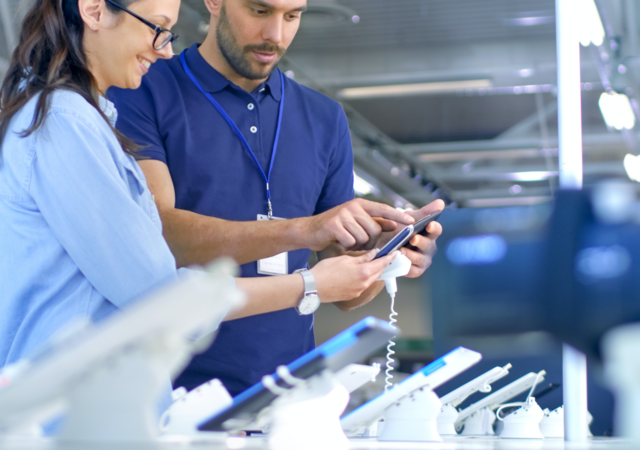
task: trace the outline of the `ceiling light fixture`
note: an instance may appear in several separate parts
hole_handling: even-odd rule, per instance
[[[370,183],[354,173],[354,190],[357,195],[363,196],[370,194],[380,195],[380,191]]]
[[[558,175],[558,172],[550,171],[528,171],[526,172],[518,172],[507,174],[505,178],[510,180],[517,181],[540,181],[545,180]]]
[[[632,181],[640,182],[640,156],[635,156],[631,154],[627,154],[624,158],[623,162],[625,170],[629,179],[634,180]]]
[[[579,34],[581,44],[586,47],[592,43],[597,46],[602,45],[605,37],[605,33],[600,16],[598,12],[597,7],[594,0],[584,0],[580,7],[575,10],[576,16],[574,20],[580,24]]]
[[[338,91],[336,96],[346,99],[353,99],[383,97],[412,95],[421,94],[451,92],[467,89],[491,88],[492,84],[490,79],[477,79],[475,80],[445,81],[421,83],[390,85],[362,87],[346,88]]]
[[[635,115],[629,99],[625,94],[619,94],[615,92],[609,93],[605,92],[601,94],[599,101],[599,106],[604,119],[609,128],[615,128],[616,130],[629,129],[633,129],[636,121]]]
[[[506,20],[508,24],[516,26],[536,26],[548,24],[554,22],[554,17],[550,16],[531,16],[529,17],[522,17],[510,19]]]

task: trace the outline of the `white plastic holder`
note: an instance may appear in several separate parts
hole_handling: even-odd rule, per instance
[[[100,441],[104,442],[123,441],[155,441],[159,435],[157,420],[157,412],[159,395],[164,388],[170,388],[169,368],[175,366],[177,361],[190,354],[188,340],[170,333],[152,336],[116,355],[96,368],[89,369],[73,386],[69,386],[69,393],[67,397],[67,410],[58,440],[63,441]]]
[[[530,397],[524,405],[514,412],[502,419],[504,426],[499,438],[510,439],[545,439],[540,430],[540,423],[544,417],[544,413],[533,397]]]
[[[458,410],[449,403],[447,403],[441,407],[440,413],[437,419],[437,428],[440,435],[446,436],[457,435],[455,427],[455,423],[459,415]]]
[[[493,424],[496,422],[496,414],[488,406],[470,415],[464,422],[464,428],[461,434],[464,436],[494,436]]]
[[[540,424],[540,430],[545,438],[564,438],[565,435],[564,430],[564,406],[561,406],[552,411],[545,409],[543,419]],[[593,420],[592,416],[587,410],[588,425],[590,425]],[[593,437],[593,435],[588,427],[587,429],[588,437]]]
[[[263,382],[266,387],[279,396],[272,404],[268,417],[269,427],[268,440],[270,448],[280,450],[298,450],[302,447],[306,450],[325,450],[329,448],[337,450],[345,450],[349,448],[349,441],[341,427],[340,418],[346,407],[350,398],[348,390],[342,385],[336,381],[333,374],[328,369],[307,380],[297,379],[290,374],[285,366],[280,366],[276,372],[283,380],[293,387],[288,390],[277,385],[271,376],[263,376]]]
[[[605,378],[614,395],[615,400],[614,421],[614,429],[619,436],[640,443],[640,359],[638,355],[640,351],[640,324],[636,323],[617,327],[610,331],[603,337],[601,345],[603,356]]]
[[[203,432],[197,429],[200,424],[220,411],[232,405],[233,399],[227,390],[218,379],[213,379],[188,392],[183,388],[176,389],[173,393],[173,403],[164,413],[160,419],[160,430],[165,435],[179,435],[217,437],[224,440],[228,434],[224,432]]]
[[[384,425],[378,435],[378,441],[396,441],[441,442],[442,438],[438,431],[437,420],[442,404],[437,395],[431,390],[427,388],[421,388],[402,398],[397,402],[385,409],[384,414]]]
[[[548,409],[543,410],[544,416],[540,424],[540,430],[545,438],[564,438],[564,410],[563,405],[551,411]]]

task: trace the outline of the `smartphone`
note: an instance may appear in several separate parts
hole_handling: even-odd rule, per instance
[[[427,216],[412,224],[406,227],[401,231],[380,250],[374,259],[377,259],[383,257],[396,250],[407,245],[412,238],[417,234],[426,235],[426,229],[427,225],[438,218],[442,211]]]

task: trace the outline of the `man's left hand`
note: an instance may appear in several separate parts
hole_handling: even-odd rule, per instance
[[[418,234],[411,239],[408,246],[404,247],[400,250],[412,263],[411,269],[407,277],[412,278],[416,278],[423,274],[426,269],[431,265],[433,257],[437,251],[436,240],[442,233],[442,226],[436,221],[427,224],[426,232],[426,236]],[[436,200],[431,203],[418,210],[412,211],[406,211],[406,213],[414,217],[416,221],[431,214],[435,213],[444,209],[445,205],[442,200]],[[386,243],[403,228],[398,226],[398,229],[383,237],[377,247],[381,248],[381,243]]]

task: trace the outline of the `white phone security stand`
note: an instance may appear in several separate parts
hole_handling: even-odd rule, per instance
[[[293,388],[287,389],[279,386],[270,375],[263,377],[264,386],[279,397],[271,404],[266,419],[269,424],[268,435],[269,447],[280,450],[298,450],[302,447],[306,450],[345,450],[349,448],[349,441],[341,427],[340,417],[349,402],[349,393],[345,387],[337,382],[333,374],[328,369],[306,380],[295,378],[284,365],[275,370],[279,377]]]
[[[466,436],[491,436],[495,435],[493,428],[493,425],[496,419],[496,415],[491,408],[485,407],[469,416],[464,423],[464,428],[461,435]]]
[[[614,428],[621,437],[632,440],[637,444],[640,440],[640,359],[638,355],[640,351],[640,324],[636,323],[617,327],[607,333],[602,339],[601,344],[605,377],[614,395],[615,400],[614,421]]]
[[[491,384],[507,375],[512,366],[510,363],[502,367],[496,367],[449,393],[445,395],[440,399],[443,404],[439,415],[437,419],[438,430],[441,435],[457,435],[455,424],[460,414],[456,408],[470,396],[476,392],[482,392],[487,393],[492,391]],[[484,434],[484,428],[479,428],[474,424],[470,427]],[[470,419],[475,422],[475,417]]]
[[[529,397],[526,403],[520,408],[503,419],[499,416],[499,409],[497,415],[499,420],[503,421],[504,427],[500,434],[500,438],[513,439],[543,439],[544,437],[540,430],[540,423],[544,417],[544,413],[533,397]]]
[[[545,438],[565,438],[564,427],[564,406],[561,406],[550,412],[547,408],[544,411],[544,417],[540,424],[540,430]],[[593,420],[592,416],[587,410],[588,425],[590,425]],[[588,437],[593,437],[593,435],[587,426]]]
[[[187,365],[194,353],[202,350],[203,344],[210,344],[212,333],[231,309],[239,307],[244,301],[244,295],[236,289],[231,277],[236,271],[237,265],[228,259],[215,262],[202,273],[191,273],[170,284],[164,286],[148,296],[131,304],[128,308],[61,340],[56,341],[29,361],[29,366],[0,389],[0,434],[63,416],[64,420],[58,440],[65,441],[106,442],[153,442],[159,437],[157,410],[163,388],[170,389],[170,377],[176,375]],[[194,341],[197,336],[206,336]]]
[[[204,432],[197,430],[200,424],[220,411],[232,405],[233,399],[221,382],[217,379],[213,379],[188,392],[183,387],[174,391],[173,396],[174,401],[170,408],[163,414],[160,420],[160,431],[166,435],[178,435],[201,436],[226,438],[227,433],[209,432]]]
[[[454,436],[458,434],[455,429],[455,422],[459,414],[458,410],[453,406],[449,403],[443,405],[438,416],[437,421],[438,431],[440,435],[449,436]]]
[[[455,424],[456,431],[462,429],[462,435],[467,436],[481,435],[479,436],[494,435],[493,427],[496,417],[493,411],[512,398],[529,389],[539,382],[544,381],[544,376],[546,373],[544,370],[538,373],[529,373],[469,406],[460,412]],[[497,426],[498,430],[504,422],[500,421]],[[466,423],[474,416],[470,426]],[[478,413],[485,409],[492,412]],[[516,405],[520,406],[521,402]]]
[[[564,438],[564,410],[562,406],[552,411],[548,409],[543,410],[544,416],[540,424],[540,430],[545,438]]]
[[[384,425],[378,435],[378,441],[407,441],[430,442],[439,442],[443,440],[438,432],[437,419],[442,403],[435,393],[430,388],[420,388],[388,407],[384,412]]]

